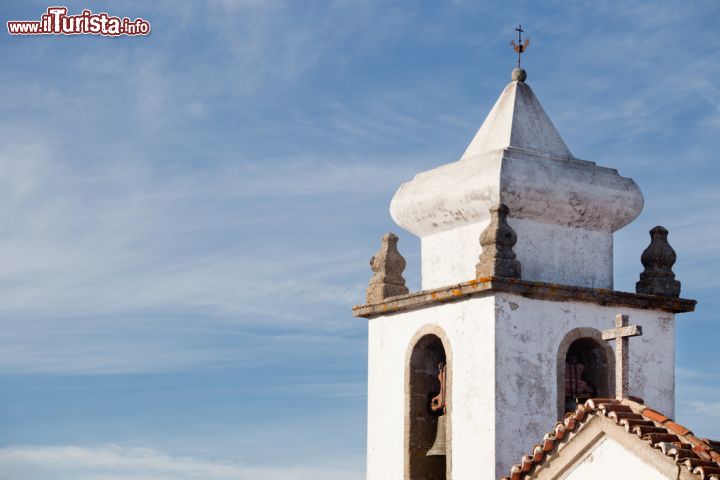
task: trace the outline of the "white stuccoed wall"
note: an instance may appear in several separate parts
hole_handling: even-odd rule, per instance
[[[674,389],[675,319],[672,313],[577,302],[559,302],[531,299],[512,294],[502,293],[496,295],[497,307],[495,339],[496,391],[496,452],[496,477],[509,471],[511,465],[518,462],[523,452],[543,438],[557,419],[557,356],[560,343],[568,332],[579,327],[589,327],[600,331],[613,328],[615,315],[620,313],[630,315],[630,323],[642,326],[643,336],[630,338],[630,393],[644,399],[648,405],[670,416],[674,415]]]
[[[456,302],[390,316],[374,318],[369,321],[368,423],[367,478],[373,480],[396,480],[404,478],[405,446],[404,436],[405,416],[406,355],[412,339],[423,326],[436,325],[443,329],[450,342],[452,387],[449,413],[452,424],[452,459],[453,479],[492,478],[494,474],[494,451],[492,441],[495,426],[493,417],[494,407],[494,336],[493,332],[495,303],[491,296]]]
[[[509,217],[508,222],[517,233],[518,241],[513,249],[522,265],[522,277],[529,280],[595,288],[613,289],[613,239],[611,233],[549,224]],[[488,224],[484,222],[442,232],[423,238],[421,244],[422,266],[422,289],[432,289],[466,281],[475,278],[475,266],[478,261],[481,250],[479,239],[481,233]]]
[[[631,393],[645,399],[647,404],[669,415],[674,415],[674,315],[665,312],[604,306],[589,303],[536,300],[506,293],[498,293],[372,319],[369,323],[368,432],[368,450],[367,479],[372,480],[395,480],[403,478],[405,455],[405,394],[407,354],[410,342],[419,330],[427,325],[436,325],[443,329],[450,343],[451,361],[451,384],[452,480],[476,480],[480,478],[497,478],[508,473],[510,467],[551,429],[557,419],[557,355],[560,343],[568,332],[578,327],[588,327],[600,330],[612,328],[615,315],[621,313],[630,314],[631,323],[643,326],[643,336],[630,339]]]
[[[518,235],[518,241],[514,248],[515,253],[522,266],[522,278],[536,281],[596,288],[613,289],[613,239],[611,233],[549,224],[520,219],[509,219],[508,222]]]
[[[481,232],[488,225],[489,220],[483,223],[475,224],[439,233],[423,238],[421,242],[422,276],[422,288],[427,290],[463,282],[476,277],[475,266],[478,261],[481,250],[479,239]]]
[[[676,477],[666,477],[658,470],[630,452],[628,448],[613,440],[606,437],[586,456],[572,470],[564,479],[569,480],[597,480],[618,479],[663,480]]]

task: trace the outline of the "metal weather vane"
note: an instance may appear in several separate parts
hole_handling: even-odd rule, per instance
[[[515,29],[518,33],[518,43],[516,44],[514,40],[510,42],[514,49],[514,51],[518,53],[518,69],[520,68],[521,62],[521,54],[525,52],[529,46],[530,42],[529,38],[525,39],[523,44],[522,36],[523,32],[522,25],[517,25],[519,26]]]

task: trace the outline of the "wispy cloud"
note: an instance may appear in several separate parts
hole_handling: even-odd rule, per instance
[[[689,407],[695,410],[697,414],[706,414],[711,415],[716,417],[720,417],[720,401],[689,401],[687,403]]]
[[[215,480],[255,480],[260,478],[269,480],[312,479],[318,480],[357,479],[365,478],[363,472],[331,468],[316,468],[285,466],[248,466],[228,462],[203,460],[199,458],[171,456],[151,449],[122,447],[113,444],[93,447],[71,446],[19,446],[0,448],[0,479],[14,480],[20,478],[41,478],[45,480],[122,480],[129,478],[147,480],[188,480],[192,479]]]
[[[650,226],[666,224],[679,257],[676,269],[685,293],[701,292],[709,303],[718,284],[711,267],[718,252],[717,206],[718,92],[712,84],[720,68],[708,49],[717,43],[717,29],[706,23],[720,13],[716,1],[618,4],[614,2],[514,2],[501,10],[474,1],[417,5],[350,1],[222,0],[209,3],[133,0],[108,6],[112,14],[149,17],[154,31],[147,39],[3,38],[2,43],[0,146],[0,373],[9,386],[1,401],[7,435],[0,453],[0,479],[95,480],[358,478],[362,475],[339,460],[327,468],[309,468],[321,441],[338,444],[351,465],[363,463],[365,321],[350,318],[348,306],[361,300],[369,273],[367,262],[382,232],[395,228],[408,264],[408,285],[418,285],[419,242],[393,226],[387,210],[393,191],[416,172],[456,160],[508,79],[515,58],[508,46],[514,22],[522,21],[533,43],[525,60],[531,85],[575,154],[635,178],[647,197],[644,216],[616,236],[618,285],[632,291]],[[712,436],[720,427],[707,419],[717,413],[717,379],[702,372],[678,373],[678,421]],[[714,309],[693,329],[678,321],[679,364],[716,364],[717,351],[693,347],[712,338]],[[224,452],[251,442],[251,454],[278,460],[272,467],[227,462]],[[274,419],[251,437],[245,434],[249,415]],[[15,2],[18,18],[35,18],[44,7]],[[116,415],[124,429],[108,430],[104,415]],[[104,409],[95,404],[117,399],[123,408]],[[317,413],[318,398],[338,411]],[[148,449],[109,445],[104,442],[152,446]],[[214,375],[207,392],[197,381]],[[171,450],[173,442],[182,442],[181,455]]]
[[[696,436],[716,439],[720,438],[720,402],[713,400],[720,393],[720,389],[713,386],[708,386],[692,388],[684,385],[684,389],[678,393],[678,402],[676,408],[676,415],[677,421],[693,431]],[[710,399],[704,400],[705,395],[713,395]]]
[[[297,160],[267,168],[238,164],[208,165],[204,170],[160,168],[144,165],[74,165],[55,158],[45,148],[34,148],[0,151],[0,245],[3,267],[0,277],[7,294],[0,299],[0,311],[47,309],[52,311],[103,312],[175,304],[182,310],[190,303],[212,305],[239,303],[243,295],[254,296],[275,284],[274,296],[307,294],[306,300],[350,302],[346,285],[321,284],[321,280],[347,268],[346,261],[363,252],[329,252],[321,245],[300,247],[284,236],[294,231],[303,235],[303,222],[331,222],[343,212],[332,213],[333,217],[319,219],[311,209],[328,201],[328,195],[358,195],[384,190],[401,179],[405,169],[390,166],[352,163],[338,164]],[[257,234],[265,232],[271,238],[257,243]],[[79,299],[91,303],[85,309]],[[225,291],[229,298],[219,301]]]
[[[156,168],[151,165],[119,164],[76,165],[60,159],[46,147],[39,146],[0,150],[0,263],[0,282],[4,293],[0,298],[0,343],[4,346],[0,361],[0,371],[100,372],[153,371],[221,363],[240,358],[238,348],[203,345],[184,331],[203,325],[211,337],[211,330],[283,327],[296,334],[310,328],[325,339],[347,322],[336,319],[328,323],[327,306],[344,309],[358,300],[363,287],[345,280],[356,264],[365,264],[366,251],[330,251],[302,226],[331,219],[316,219],[313,206],[339,193],[349,196],[378,190],[399,179],[398,169],[353,163],[341,165],[299,159],[272,169],[223,163],[202,170]],[[277,334],[272,332],[263,344],[265,349]],[[131,336],[132,342],[116,341]]]

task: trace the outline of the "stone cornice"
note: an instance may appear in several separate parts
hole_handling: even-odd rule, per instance
[[[591,303],[602,305],[658,310],[675,313],[694,312],[696,300],[623,292],[605,289],[553,284],[498,277],[486,277],[436,289],[420,291],[388,298],[383,302],[352,307],[353,316],[368,318],[428,307],[447,302],[460,300],[474,296],[499,292],[515,294],[530,298],[562,302],[569,301]]]

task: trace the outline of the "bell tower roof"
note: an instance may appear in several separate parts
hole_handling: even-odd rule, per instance
[[[573,156],[530,87],[524,81],[527,77],[525,70],[515,69],[513,73],[513,81],[506,86],[463,155],[461,159],[468,159],[483,153],[498,149],[513,148],[547,156],[563,159],[572,159]]]
[[[616,170],[574,157],[528,84],[526,71],[518,68],[513,71],[512,80],[504,89],[460,159],[418,174],[411,180],[401,185],[391,202],[390,213],[397,224],[422,239],[423,288],[435,288],[472,279],[479,252],[478,236],[490,220],[489,210],[493,205],[504,204],[509,207],[508,221],[519,237],[516,252],[523,267],[523,279],[589,287],[612,288],[612,233],[636,219],[643,207],[643,195],[632,179],[620,176]]]

